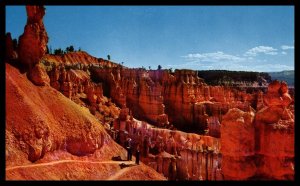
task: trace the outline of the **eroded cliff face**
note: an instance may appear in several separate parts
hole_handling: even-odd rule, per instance
[[[230,108],[238,108],[242,110],[247,110],[250,105],[256,105],[257,99],[257,95],[248,93],[239,90],[221,86],[209,86],[205,84],[203,80],[198,77],[196,71],[188,70],[176,70],[174,74],[166,70],[153,70],[149,71],[141,69],[115,68],[93,68],[90,73],[95,79],[104,83],[106,88],[105,92],[107,96],[111,97],[120,107],[128,107],[136,118],[147,121],[159,127],[172,127],[172,125],[181,130],[188,131],[193,131],[200,132],[209,128],[209,134],[216,137],[220,137],[220,125],[222,117]]]
[[[291,105],[293,101],[288,92],[288,88],[286,82],[273,81],[268,87],[267,93],[260,96],[264,99],[260,101],[260,106],[256,113],[251,107],[248,113],[244,113],[241,111],[236,109],[232,109],[223,117],[221,125],[221,141],[222,149],[221,149],[223,157],[222,162],[222,171],[227,179],[268,179],[277,179],[279,180],[294,179],[294,121],[293,106]],[[237,169],[242,171],[237,172],[232,170],[232,165],[236,165]],[[251,115],[251,119],[245,119],[245,114]]]
[[[125,146],[125,141],[127,137],[131,137],[134,151],[139,144],[141,152],[141,160],[146,164],[165,176],[170,180],[223,180],[223,177],[221,173],[221,164],[220,143],[218,138],[192,133],[187,133],[180,131],[159,128],[149,124],[147,122],[134,119],[129,113],[129,108],[122,108],[119,118],[114,121],[113,129],[109,132],[117,142],[123,146]]]
[[[253,120],[254,120],[255,112],[251,107],[247,113],[236,108],[234,108],[229,110],[223,118],[221,126],[221,141],[222,149],[221,147],[222,157],[222,171],[224,174],[224,180],[246,180],[255,175],[256,170],[255,161],[255,139],[254,132],[255,130]]]
[[[135,118],[146,121],[159,127],[172,128],[176,127],[181,130],[188,131],[194,131],[201,133],[208,129],[208,134],[215,137],[220,137],[220,124],[222,120],[222,116],[231,108],[238,108],[242,110],[247,110],[251,104],[255,108],[259,98],[257,94],[221,86],[209,86],[205,84],[203,80],[198,77],[196,72],[191,70],[176,70],[174,75],[167,70],[153,70],[149,71],[142,69],[129,69],[107,61],[101,63],[95,58],[86,56],[86,53],[78,52],[67,54],[61,56],[49,55],[44,56],[42,60],[46,67],[49,75],[56,78],[51,78],[51,85],[57,89],[62,91],[67,97],[71,98],[75,89],[75,94],[79,91],[87,92],[81,88],[87,82],[101,82],[102,90],[104,95],[111,98],[120,108],[127,107]],[[85,73],[89,80],[81,81],[70,81],[68,77],[75,71]],[[92,110],[97,110],[95,103]]]
[[[132,112],[134,117],[153,123],[161,127],[169,125],[168,117],[165,113],[165,107],[163,103],[162,89],[161,85],[157,82],[153,82],[146,70],[138,69],[117,68],[109,69],[105,69],[95,68],[91,70],[91,74],[94,78],[104,82],[106,87],[107,87],[106,92],[121,108],[128,107]]]
[[[256,138],[256,152],[258,155],[259,163],[257,164],[258,170],[258,174],[272,179],[278,179],[282,180],[287,179],[294,179],[294,139],[295,131],[294,124],[293,99],[289,96],[288,87],[285,82],[280,82],[276,80],[269,85],[267,94],[264,95],[264,99],[265,107],[258,111],[255,118]]]

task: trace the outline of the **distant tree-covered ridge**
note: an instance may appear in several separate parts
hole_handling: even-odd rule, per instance
[[[241,71],[237,71],[217,70],[201,70],[197,72],[199,77],[204,79],[206,83],[210,84],[211,85],[218,85],[239,86],[251,86],[254,84],[258,86],[264,86],[271,81],[271,77],[268,73],[264,72],[257,72]]]

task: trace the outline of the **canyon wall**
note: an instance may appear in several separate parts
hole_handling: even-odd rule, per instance
[[[115,120],[112,130],[109,131],[111,135],[117,142],[125,147],[125,141],[128,137],[132,139],[134,154],[138,144],[141,150],[141,160],[146,164],[165,176],[170,180],[223,180],[223,177],[221,173],[221,163],[220,144],[219,139],[209,136],[200,135],[193,133],[186,133],[181,131],[175,130],[164,129],[153,126],[144,121],[140,121],[133,118],[129,113],[129,108],[122,108],[119,118]]]
[[[167,70],[152,70],[148,71],[143,69],[113,68],[96,68],[91,69],[91,75],[93,80],[100,81],[107,87],[106,96],[110,96],[120,107],[128,107],[136,118],[143,120],[160,127],[172,127],[172,125],[181,130],[203,133],[203,130],[209,129],[209,135],[220,137],[220,125],[222,117],[230,108],[238,108],[245,111],[251,105],[256,108],[257,97],[256,93],[247,93],[246,90],[239,90],[221,86],[209,86],[205,84],[203,80],[198,77],[196,71],[188,70],[176,70],[175,73],[171,73]]]
[[[109,69],[103,68],[95,68],[91,70],[91,75],[96,80],[104,82],[105,86],[108,90],[106,91],[113,100],[121,107],[128,107],[136,118],[147,121],[161,127],[168,126],[168,117],[165,113],[165,107],[163,103],[163,96],[161,95],[162,89],[161,85],[157,82],[153,82],[146,70],[138,69],[116,68]]]

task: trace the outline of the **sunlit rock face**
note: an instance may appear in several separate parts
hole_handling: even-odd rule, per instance
[[[252,110],[248,112],[244,112],[236,108],[229,110],[227,114],[223,116],[223,121],[221,127],[221,146],[222,158],[222,170],[224,174],[225,179],[236,180],[245,180],[255,175],[256,170],[255,161],[255,141],[254,134],[255,130],[253,122],[254,118],[254,113]]]
[[[152,70],[120,68],[96,68],[91,70],[91,74],[96,80],[104,83],[105,87],[104,93],[111,98],[121,107],[128,107],[132,112],[134,117],[143,120],[160,127],[170,126],[169,123],[173,125],[178,129],[186,131],[200,132],[208,129],[210,135],[216,137],[220,137],[220,124],[222,120],[222,116],[231,108],[238,108],[245,111],[251,106],[256,109],[257,101],[260,97],[255,93],[249,93],[244,90],[239,90],[228,87],[220,86],[210,86],[205,84],[204,80],[198,77],[196,71],[190,70],[176,70],[174,74],[166,70]]]
[[[24,32],[19,38],[18,53],[19,60],[27,72],[27,76],[35,85],[42,86],[49,84],[50,81],[45,69],[39,63],[42,58],[46,52],[48,40],[48,36],[43,23],[43,17],[45,14],[45,10],[44,6],[26,6],[27,16],[27,24],[25,25]]]
[[[222,161],[222,170],[226,179],[263,179],[290,180],[294,179],[294,122],[293,101],[289,94],[286,82],[273,81],[269,86],[266,94],[260,96],[258,100],[261,104],[256,112],[251,108],[249,109],[250,115],[245,118],[245,113],[237,109],[230,109],[227,114],[223,117],[221,125],[221,143],[222,147],[221,151],[223,156]],[[233,166],[242,171],[233,171],[232,165]]]
[[[256,134],[256,152],[258,155],[258,161],[257,165],[258,169],[258,175],[264,176],[271,179],[294,179],[294,134],[295,136],[293,105],[291,105],[293,101],[289,94],[287,85],[285,82],[273,81],[268,88],[268,92],[264,96],[264,102],[266,106],[258,111],[255,118]]]
[[[220,157],[220,146],[219,139],[214,137],[184,132],[176,130],[172,130],[155,127],[143,121],[136,120],[128,115],[129,111],[128,108],[122,108],[119,118],[114,121],[114,129],[122,131],[127,130],[130,138],[132,138],[134,146],[135,145],[139,144],[141,148],[142,161],[146,164],[150,166],[158,172],[162,174],[170,180],[223,180],[223,176],[220,175],[220,165],[221,161]],[[123,133],[120,133],[120,144],[124,144],[125,138],[123,137]]]
[[[171,73],[167,70],[157,70],[149,71],[149,75],[154,82],[159,82],[162,86],[162,92],[166,114],[168,114],[170,123],[182,130],[193,131],[200,131],[205,129],[209,129],[209,135],[216,137],[220,137],[220,125],[223,115],[231,108],[238,108],[242,110],[247,110],[250,105],[254,105],[256,102],[256,98],[255,94],[246,93],[246,91],[242,91],[228,87],[220,86],[210,86],[205,83],[203,79],[199,78],[196,71],[183,69],[179,70],[176,69],[174,73]]]
[[[28,74],[28,78],[36,85],[38,86],[42,86],[49,85],[50,83],[50,79],[46,71],[42,65],[40,64],[36,64],[33,68],[29,70]]]
[[[40,87],[35,85],[27,79],[25,75],[20,73],[17,69],[6,63],[6,104],[7,116],[6,127],[6,158],[7,166],[26,164],[40,160],[47,154],[58,150],[62,150],[78,156],[92,154],[104,145],[105,141],[111,140],[109,136],[104,129],[92,115],[84,109],[67,98],[49,86]]]
[[[43,17],[45,14],[45,10],[44,6],[26,6],[27,16],[27,23],[24,29],[24,33],[20,36],[19,40],[18,53],[20,61],[23,64],[27,67],[32,68],[35,64],[39,63],[39,62],[42,57],[46,52],[46,49],[48,41],[48,37],[43,22]]]
[[[107,69],[103,69],[95,69],[91,71],[91,74],[101,81],[105,82],[106,87],[110,87],[108,91],[103,90],[121,107],[128,107],[132,112],[135,117],[155,124],[161,127],[169,125],[168,117],[165,113],[165,107],[163,103],[162,89],[161,85],[157,82],[152,81],[147,71],[142,69],[129,69],[121,68]]]

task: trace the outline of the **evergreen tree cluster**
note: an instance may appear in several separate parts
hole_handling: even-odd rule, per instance
[[[66,47],[66,49],[64,50],[60,48],[54,49],[53,52],[51,46],[50,49],[47,45],[47,51],[46,53],[48,54],[61,55],[71,52],[81,51],[81,50],[80,46],[78,50],[75,50],[73,45],[69,45],[71,46]]]
[[[198,71],[198,77],[203,78],[208,84],[215,85],[222,85],[227,84],[232,85],[236,83],[234,82],[252,82],[252,83],[256,81],[260,83],[261,80],[264,79],[268,82],[272,81],[271,80],[271,76],[267,73],[263,72],[257,72],[241,71],[237,71],[217,70],[200,70],[202,71]]]

